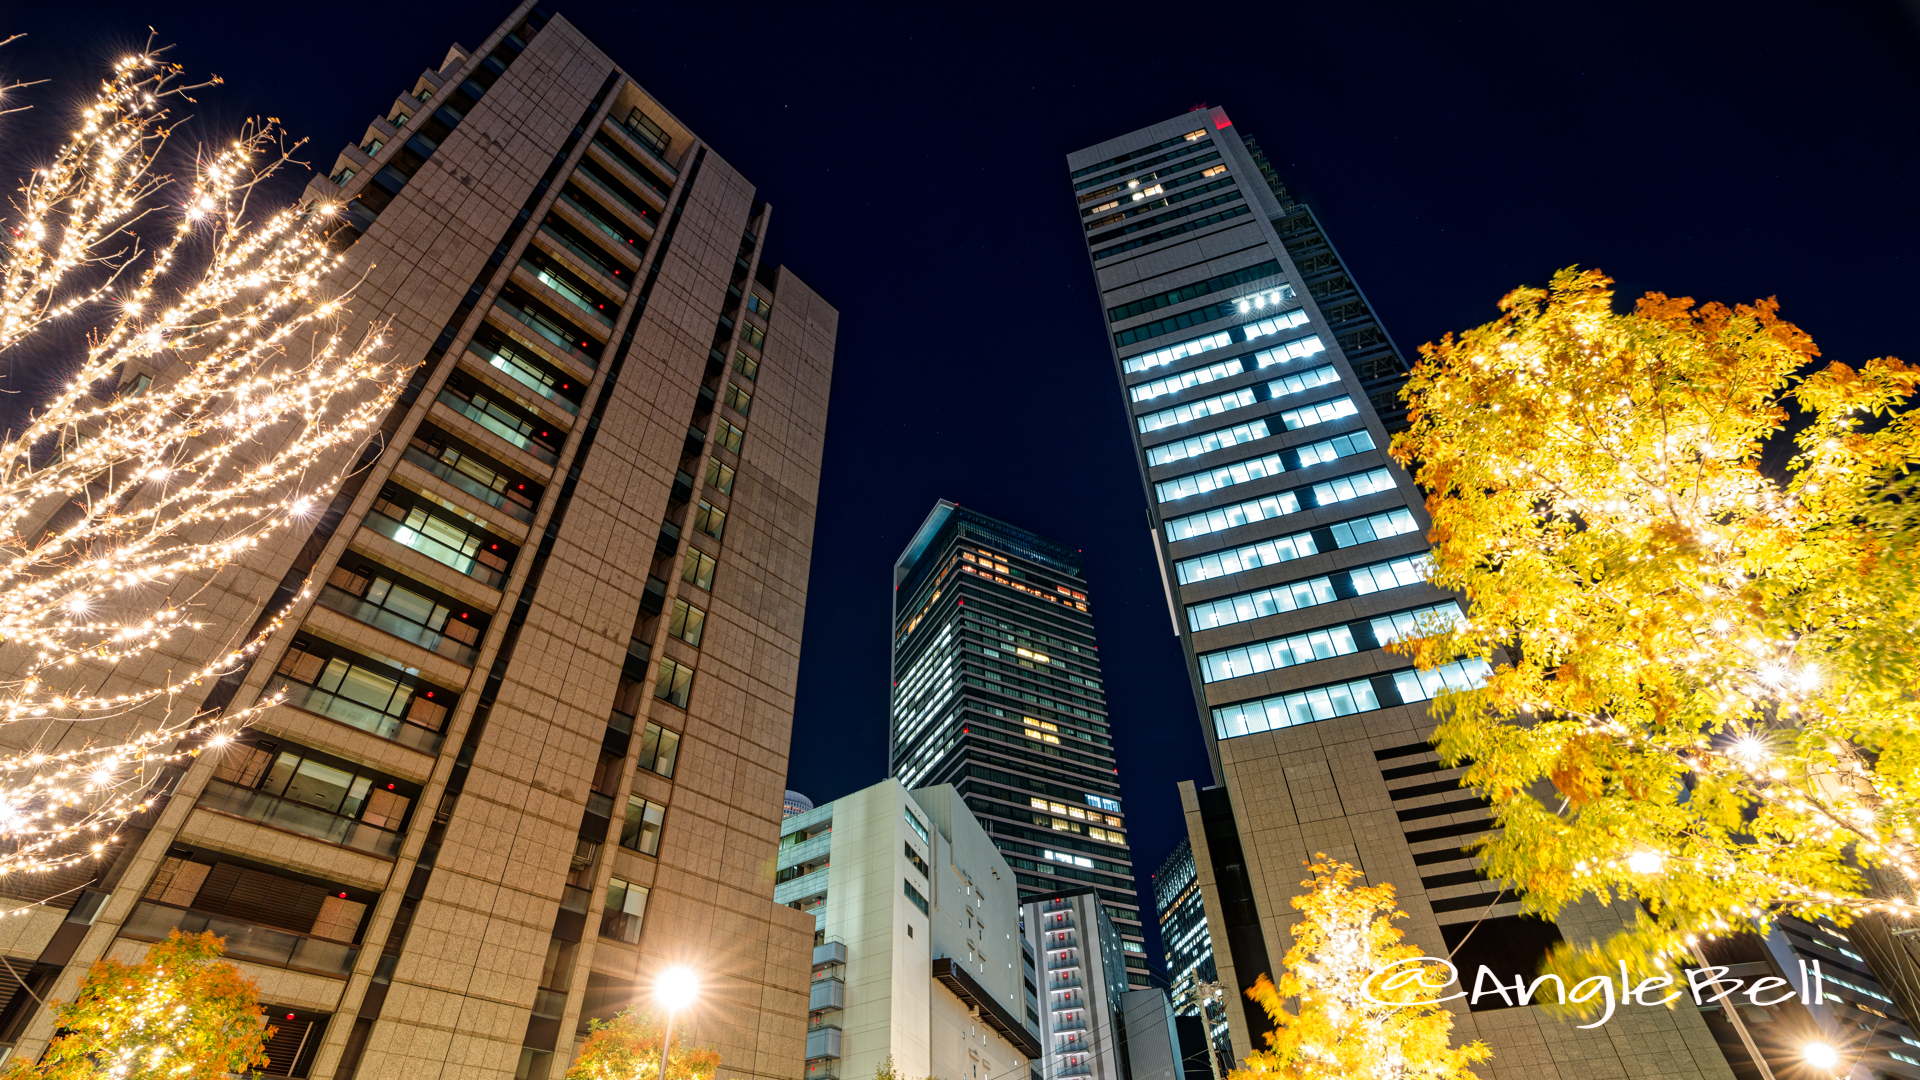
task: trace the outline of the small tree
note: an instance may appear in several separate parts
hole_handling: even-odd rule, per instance
[[[327,284],[341,259],[327,245],[333,210],[313,204],[250,217],[249,195],[290,160],[271,119],[203,150],[183,191],[159,167],[173,125],[166,106],[193,88],[178,85],[179,69],[151,50],[122,59],[78,115],[73,130],[22,183],[0,230],[0,357],[23,357],[63,380],[18,426],[0,436],[0,727],[17,754],[0,759],[0,876],[48,869],[102,852],[116,822],[150,804],[156,776],[184,735],[214,741],[274,702],[204,714],[196,709],[218,678],[243,666],[280,622],[202,640],[201,593],[264,543],[317,522],[353,453],[387,411],[398,388],[394,371],[378,361],[381,334],[343,335],[344,292]]]
[[[1388,987],[1397,973],[1418,971],[1431,987],[1447,977],[1437,965],[1412,964],[1422,950],[1400,943],[1404,933],[1391,922],[1408,917],[1397,906],[1392,885],[1352,886],[1359,873],[1351,866],[1317,853],[1303,892],[1290,901],[1304,916],[1291,928],[1295,941],[1286,955],[1278,985],[1262,974],[1248,996],[1262,1006],[1276,1027],[1267,1037],[1268,1049],[1252,1052],[1229,1080],[1417,1080],[1474,1080],[1469,1065],[1491,1059],[1491,1051],[1479,1040],[1457,1048],[1451,1045],[1452,1017],[1445,1007],[1421,996],[1421,987],[1396,991]]]
[[[224,940],[210,933],[186,935],[175,929],[166,941],[154,944],[140,963],[131,965],[105,958],[93,964],[72,1003],[55,1003],[53,1013],[58,1033],[40,1060],[15,1059],[0,1080],[217,1080],[271,1063],[263,1048],[274,1032],[258,1002],[258,986],[230,963],[221,962]]]
[[[653,1080],[659,1075],[662,1028],[650,1013],[629,1006],[609,1020],[593,1020],[579,1054],[565,1074],[565,1080]],[[667,1059],[667,1080],[711,1080],[720,1059],[719,1053],[711,1047],[696,1047],[677,1040]]]
[[[1685,956],[1698,937],[1761,925],[1777,911],[1839,920],[1919,913],[1920,653],[1913,645],[1920,610],[1920,431],[1910,407],[1920,372],[1894,359],[1816,365],[1817,347],[1768,300],[1731,308],[1649,293],[1629,315],[1614,312],[1609,278],[1566,269],[1546,289],[1520,288],[1501,300],[1501,319],[1426,347],[1406,391],[1411,427],[1392,448],[1431,495],[1434,583],[1463,592],[1472,605],[1464,625],[1410,645],[1423,668],[1464,656],[1497,664],[1483,688],[1440,698],[1439,750],[1492,800],[1501,831],[1485,844],[1487,869],[1518,887],[1528,910],[1550,917],[1588,894],[1638,899],[1634,928],[1578,956],[1562,952],[1554,964],[1570,974],[1590,965],[1651,967]],[[1790,408],[1801,417],[1784,470],[1762,463],[1768,447],[1786,448]]]

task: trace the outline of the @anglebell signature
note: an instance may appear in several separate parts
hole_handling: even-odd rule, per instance
[[[1690,991],[1696,1006],[1717,1003],[1741,990],[1745,980],[1726,977],[1730,969],[1720,965],[1685,970],[1686,990],[1674,989],[1664,996],[1650,999],[1648,995],[1678,986],[1672,974],[1660,974],[1634,982],[1622,960],[1618,978],[1601,974],[1577,981],[1570,991],[1560,975],[1539,975],[1529,982],[1517,973],[1509,985],[1484,964],[1479,965],[1471,992],[1465,989],[1443,997],[1414,996],[1403,1000],[1399,995],[1404,991],[1411,995],[1436,994],[1460,982],[1458,968],[1448,959],[1421,955],[1398,961],[1373,972],[1362,985],[1362,995],[1376,1004],[1399,1008],[1468,998],[1471,1006],[1496,995],[1508,1006],[1532,1004],[1545,983],[1552,983],[1557,1005],[1598,1003],[1603,1012],[1598,1021],[1577,1026],[1589,1030],[1610,1021],[1619,1003],[1664,1007]],[[1806,1004],[1824,1004],[1823,976],[1819,961],[1799,961],[1799,985],[1797,989],[1787,979],[1771,976],[1755,979],[1744,993],[1748,1001],[1759,1006],[1777,1005],[1796,997]],[[1444,975],[1438,982],[1428,977]],[[1391,996],[1376,996],[1376,990]]]

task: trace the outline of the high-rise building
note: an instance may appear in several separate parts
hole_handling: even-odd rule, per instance
[[[890,1059],[898,1076],[990,1080],[1025,1074],[1043,1049],[1027,1018],[1035,1012],[1025,970],[1021,913],[1013,872],[950,785],[910,790],[891,779],[787,818],[783,823],[775,898],[813,917],[815,928],[806,1067],[807,1080],[864,1080]]]
[[[1174,1011],[1178,1015],[1202,1018],[1223,1075],[1231,1068],[1231,1049],[1223,1005],[1206,988],[1219,980],[1190,840],[1182,839],[1153,876],[1155,903]]]
[[[1466,662],[1425,673],[1383,647],[1432,620],[1460,617],[1456,599],[1424,581],[1427,521],[1420,492],[1384,452],[1406,366],[1311,212],[1293,201],[1257,145],[1242,138],[1223,108],[1202,108],[1069,154],[1068,165],[1141,471],[1171,616],[1186,657],[1213,775],[1209,785],[1181,784],[1195,866],[1216,965],[1232,999],[1225,1007],[1234,1058],[1244,1059],[1270,1025],[1263,1011],[1239,994],[1283,957],[1303,860],[1323,851],[1397,887],[1411,938],[1462,964],[1530,975],[1542,951],[1560,938],[1588,939],[1620,926],[1627,909],[1575,908],[1556,925],[1518,918],[1518,903],[1485,877],[1463,846],[1492,829],[1487,807],[1433,753],[1428,703],[1442,688],[1474,685],[1484,669]],[[1456,1028],[1493,1044],[1498,1069],[1554,1062],[1576,1074],[1639,1075],[1633,1055],[1664,1048],[1663,1076],[1725,1076],[1725,1064],[1697,1011],[1649,1010],[1631,1034],[1578,1031],[1532,1006],[1501,1010],[1485,999]]]
[[[1084,1077],[1088,1080],[1131,1080],[1123,1050],[1126,996],[1136,973],[1121,960],[1126,954],[1104,896],[1096,888],[1081,886],[1034,898],[1024,904],[1022,924],[1041,976],[1038,1032],[1045,1055],[1039,1062],[1040,1080],[1062,1080]],[[1158,988],[1141,988],[1158,1000],[1162,1014],[1166,1009],[1164,991]],[[1172,1040],[1163,1023],[1159,1037]]]
[[[207,706],[286,698],[234,743],[193,760],[162,807],[130,824],[108,856],[56,881],[7,881],[0,890],[49,905],[7,921],[6,961],[33,989],[6,1004],[4,1040],[30,1061],[46,1046],[53,1020],[33,999],[72,998],[76,979],[100,956],[134,956],[173,928],[214,931],[272,1009],[272,1075],[339,1079],[559,1076],[589,1020],[646,1000],[653,977],[670,963],[696,968],[704,990],[675,1033],[719,1050],[719,1077],[801,1077],[811,919],[773,902],[773,879],[837,314],[791,272],[761,260],[773,213],[744,176],[572,25],[525,2],[485,39],[414,76],[307,197],[345,207],[342,245],[355,320],[385,319],[391,356],[415,368],[405,393],[313,531],[262,548],[196,595],[207,630],[180,650],[205,657],[312,589],[250,667],[220,682]]]
[[[910,787],[953,784],[1015,870],[1023,898],[1056,893],[1068,882],[1087,883],[1097,890],[1121,936],[1132,984],[1147,986],[1147,965],[1087,587],[1079,551],[944,500],[934,508],[894,566],[890,772]]]

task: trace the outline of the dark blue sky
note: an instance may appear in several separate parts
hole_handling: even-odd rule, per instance
[[[1243,133],[1257,136],[1297,197],[1312,204],[1402,350],[1492,318],[1501,293],[1574,263],[1610,271],[1629,297],[1650,289],[1732,302],[1770,295],[1836,359],[1916,355],[1920,236],[1920,3],[1439,4],[943,6],[574,4],[549,4],[577,24],[755,183],[777,211],[768,249],[843,312],[794,737],[791,784],[820,801],[866,786],[885,775],[890,563],[937,498],[949,498],[1085,549],[1141,882],[1183,833],[1173,784],[1207,775],[1195,714],[1150,550],[1144,504],[1062,159],[1067,152],[1177,114],[1201,102],[1224,106]],[[218,72],[227,85],[202,95],[203,134],[257,111],[313,138],[322,168],[455,40],[475,44],[509,6],[422,2],[399,8],[200,3],[15,4],[0,12],[0,31],[32,34],[0,52],[0,71],[57,81],[32,93],[57,107],[154,24],[188,70]],[[12,166],[43,114],[0,130],[0,159]]]

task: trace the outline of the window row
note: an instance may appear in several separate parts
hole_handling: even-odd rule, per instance
[[[1095,249],[1092,257],[1097,261],[1195,231],[1252,212],[1245,204],[1189,220],[1183,224],[1166,227],[1108,247]],[[1244,195],[1238,189],[1194,204],[1190,206],[1167,211],[1121,230],[1114,230],[1114,234],[1123,234],[1133,230],[1161,225],[1207,211],[1215,207],[1241,201]]]
[[[1283,283],[1276,287],[1265,291],[1236,298],[1233,302],[1235,309],[1243,315],[1278,306],[1296,295],[1291,285]],[[1277,332],[1282,329],[1303,325],[1308,320],[1304,310],[1297,309],[1270,319],[1243,326],[1244,339],[1249,340]]]
[[[1173,363],[1184,358],[1197,355],[1233,344],[1232,334],[1227,331],[1221,331],[1122,360],[1123,373],[1132,374]]]
[[[1164,520],[1164,527],[1168,541],[1185,540],[1299,512],[1302,507],[1296,492],[1288,491]]]
[[[1156,144],[1074,171],[1071,177],[1077,180],[1086,174],[1124,163],[1134,162],[1126,168],[1116,170],[1111,174],[1076,183],[1075,191],[1172,159],[1182,157],[1212,146],[1203,127],[1183,136],[1172,137]],[[1151,160],[1137,160],[1144,156],[1177,144],[1188,143],[1186,147],[1172,153],[1163,154]]]
[[[1183,585],[1238,573],[1315,554],[1321,550],[1311,531],[1263,540],[1238,547],[1183,559],[1175,563],[1176,579]],[[1333,547],[1342,549],[1415,531],[1418,527],[1410,511],[1403,507],[1391,511],[1336,523],[1326,528]]]
[[[1279,474],[1287,470],[1286,457],[1295,457],[1294,469],[1335,460],[1375,448],[1371,435],[1363,430],[1299,447],[1292,451],[1278,451],[1260,458],[1249,459],[1157,483],[1155,487],[1157,501],[1165,503]]]
[[[1268,260],[1258,264],[1110,308],[1107,314],[1110,323],[1116,323],[1153,311],[1281,273],[1278,260]]]
[[[1136,403],[1214,381],[1231,377],[1242,373],[1243,369],[1239,358],[1221,361],[1206,367],[1191,370],[1133,386],[1130,390],[1130,400]]]
[[[1251,591],[1187,606],[1189,626],[1195,632],[1232,625],[1285,612],[1328,603],[1345,595],[1360,596],[1426,581],[1430,560],[1427,552],[1376,563],[1309,579]]]
[[[1269,398],[1276,398],[1293,395],[1331,383],[1336,383],[1340,378],[1336,369],[1331,365],[1323,365],[1279,378],[1268,383]]]
[[[1158,466],[1269,437],[1270,431],[1265,419],[1245,423],[1196,435],[1185,439],[1148,448],[1146,452],[1149,466]]]
[[[1246,324],[1241,327],[1243,340],[1250,341],[1304,325],[1309,321],[1305,309],[1295,309],[1264,319]],[[1283,355],[1277,359],[1265,359],[1267,353],[1277,353],[1301,342],[1317,341],[1317,338],[1304,338],[1299,341],[1279,346],[1256,355],[1262,357],[1258,366],[1264,366],[1287,358]],[[1266,300],[1264,295],[1255,299],[1261,301]],[[1291,298],[1291,289],[1287,289],[1288,298]]]
[[[1317,334],[1304,337],[1266,349],[1254,354],[1257,367],[1264,367],[1314,355],[1324,352],[1326,347]]]
[[[1212,708],[1216,736],[1223,740],[1382,708],[1380,693],[1372,680],[1355,680]],[[1386,704],[1409,704],[1429,700],[1448,690],[1468,690],[1482,685],[1492,670],[1483,660],[1463,660],[1439,666],[1431,671],[1402,670],[1389,676],[1392,697]]]
[[[1390,472],[1383,467],[1366,472],[1338,478],[1314,485],[1312,491],[1315,506],[1324,506],[1394,489],[1395,485]]]
[[[1189,191],[1168,195],[1166,190],[1179,184],[1155,183],[1142,189],[1133,191],[1130,200],[1120,203],[1128,208],[1099,219],[1086,222],[1084,227],[1088,232],[1199,197],[1209,192],[1235,185],[1236,181],[1230,176],[1222,176]],[[1088,242],[1104,242],[1168,220],[1168,215],[1158,215],[1149,221],[1137,223],[1090,236]],[[1164,196],[1144,205],[1133,205],[1154,196]],[[1202,205],[1217,205],[1221,200],[1217,198]]]
[[[457,695],[389,664],[367,658],[327,642],[301,637],[287,650],[262,696],[282,695],[288,705],[328,717],[364,731],[420,749],[438,750],[438,738]]]
[[[1350,397],[1342,397],[1282,412],[1279,417],[1285,430],[1289,431],[1354,415],[1358,411]]]
[[[1255,404],[1255,393],[1251,386],[1217,396],[1142,415],[1138,419],[1138,431],[1143,434]]]
[[[1338,625],[1200,654],[1197,658],[1203,683],[1212,683],[1336,656],[1351,654],[1365,648],[1381,647],[1403,638],[1444,632],[1458,625],[1464,618],[1456,602],[1449,602],[1373,618],[1365,623],[1365,632],[1373,638],[1369,643],[1356,635],[1358,624]]]

